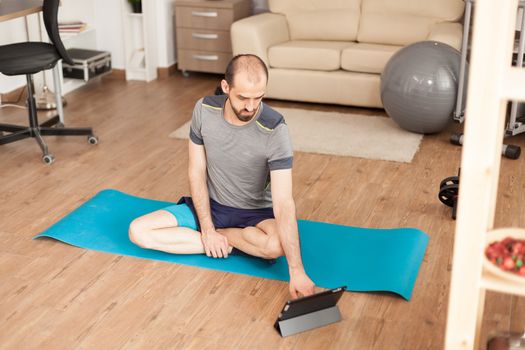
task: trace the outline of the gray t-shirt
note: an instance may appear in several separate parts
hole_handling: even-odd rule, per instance
[[[196,144],[205,146],[207,165],[207,181],[209,196],[214,200],[224,205],[237,208],[250,209],[272,207],[270,184],[270,170],[287,169],[292,167],[293,153],[287,126],[282,115],[262,102],[257,114],[248,124],[241,126],[236,126],[229,123],[224,119],[223,110],[227,95],[205,97],[196,103],[193,114],[190,131],[190,139]]]

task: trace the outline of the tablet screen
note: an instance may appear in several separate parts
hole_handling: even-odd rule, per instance
[[[279,316],[279,320],[281,321],[298,316],[328,308],[336,305],[341,296],[346,289],[346,286],[328,290],[310,296],[288,301]]]

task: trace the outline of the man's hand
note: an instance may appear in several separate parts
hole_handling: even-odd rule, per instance
[[[290,293],[293,299],[297,299],[300,295],[305,296],[311,295],[315,293],[314,286],[315,286],[313,282],[306,274],[303,269],[302,271],[292,272],[290,274],[290,280],[289,287]]]
[[[228,253],[229,247],[227,238],[219,233],[214,229],[209,229],[202,232],[201,237],[205,250],[207,256],[217,258],[228,258]]]

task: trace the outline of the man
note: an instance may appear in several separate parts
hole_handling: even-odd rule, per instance
[[[238,55],[231,60],[221,83],[225,95],[206,97],[198,101],[194,109],[190,130],[189,153],[189,174],[191,198],[186,196],[177,204],[135,219],[130,226],[130,239],[141,247],[179,254],[191,254],[204,253],[213,258],[227,258],[233,247],[253,256],[270,259],[285,255],[289,264],[290,280],[289,290],[293,298],[314,294],[314,284],[306,274],[302,263],[295,210],[295,205],[292,195],[292,164],[293,154],[286,124],[282,116],[262,102],[268,80],[268,71],[264,62],[256,55]]]

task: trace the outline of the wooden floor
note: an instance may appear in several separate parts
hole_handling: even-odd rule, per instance
[[[168,138],[169,133],[187,121],[197,98],[213,93],[218,76],[192,74],[188,79],[177,75],[153,83],[126,82],[109,78],[91,84],[67,96],[66,120],[69,125],[89,125],[95,127],[101,142],[95,146],[88,145],[85,138],[47,138],[51,152],[57,157],[54,165],[42,165],[40,151],[33,139],[0,147],[0,349],[11,349],[365,349],[443,349],[455,222],[450,219],[450,210],[437,200],[439,180],[457,173],[461,149],[448,143],[449,132],[460,128],[456,124],[442,134],[425,137],[412,164],[296,152],[294,164],[294,191],[299,218],[366,227],[417,227],[430,234],[430,243],[416,283],[412,300],[407,302],[395,295],[380,293],[346,293],[339,304],[344,318],[340,323],[284,339],[271,326],[288,295],[287,283],[164,263],[87,251],[50,240],[32,240],[33,236],[48,227],[100,190],[110,188],[160,200],[172,201],[189,192],[187,173],[187,142]],[[503,159],[496,226],[525,226],[525,165],[523,156],[517,161]],[[483,341],[498,332],[523,332],[525,327],[525,300],[507,295],[488,292],[483,327]],[[383,111],[342,107],[268,101],[274,105],[375,114]],[[0,120],[26,122],[24,110],[0,109]],[[516,136],[511,141],[525,148],[525,136]],[[371,249],[370,253],[382,259],[382,252]]]

